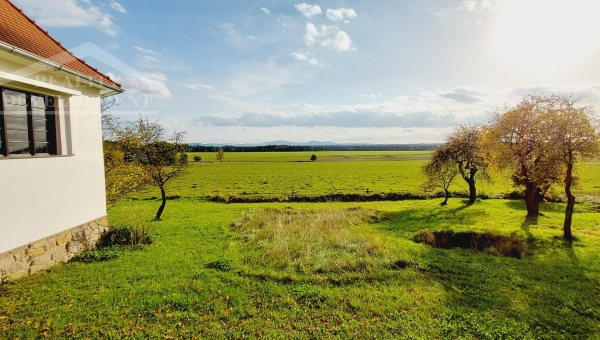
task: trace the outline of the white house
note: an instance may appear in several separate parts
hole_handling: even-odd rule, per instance
[[[107,227],[105,196],[100,98],[122,92],[121,86],[71,53],[8,0],[0,0],[0,176],[2,184],[0,188],[0,282],[10,278],[15,278],[47,268],[57,263],[67,261],[79,252],[94,245]]]

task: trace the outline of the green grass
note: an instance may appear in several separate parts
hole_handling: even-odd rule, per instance
[[[203,198],[214,190],[243,190],[248,184],[261,188],[266,180],[272,194],[284,193],[290,183],[321,177],[310,190],[325,193],[348,190],[364,179],[377,182],[383,192],[392,182],[401,187],[416,187],[418,169],[423,160],[410,159],[386,161],[376,154],[372,160],[321,161],[327,157],[319,154],[319,162],[258,161],[272,155],[244,155],[246,161],[195,164],[168,194],[179,194],[183,198],[169,201],[162,220],[148,224],[154,242],[137,251],[121,251],[110,260],[88,263],[74,262],[0,286],[0,339],[63,338],[106,338],[110,339],[183,338],[379,338],[550,339],[600,339],[600,208],[592,203],[576,205],[573,230],[578,240],[569,245],[560,241],[564,204],[542,204],[543,215],[536,221],[526,220],[523,202],[503,200],[485,200],[466,207],[461,199],[450,199],[448,206],[440,207],[440,199],[417,201],[356,203],[240,204],[212,203]],[[422,231],[486,232],[529,240],[529,256],[519,259],[460,249],[441,249],[414,242],[414,237]],[[132,222],[132,211],[150,221],[160,202],[153,200],[123,202],[109,212],[112,224],[124,227]],[[582,190],[596,193],[597,174],[582,170]],[[336,273],[336,263],[358,263],[358,257],[367,262]],[[322,211],[331,212],[332,218],[319,222]],[[340,249],[342,256],[338,259],[332,249]],[[154,194],[148,191],[139,195],[140,199]],[[333,226],[330,232],[321,229],[323,225]],[[358,218],[347,212],[358,211]],[[307,248],[318,250],[307,255]],[[394,269],[389,263],[402,264]],[[587,168],[597,169],[597,162]]]
[[[244,264],[243,237],[232,226],[232,222],[250,209],[287,208],[286,204],[228,205],[189,199],[170,201],[163,221],[151,223],[156,241],[141,251],[129,252],[109,262],[61,264],[47,272],[4,285],[0,289],[0,338],[33,338],[45,333],[51,337],[102,338],[192,337],[229,338],[256,337],[260,334],[268,338],[371,337],[458,338],[586,338],[600,334],[600,228],[598,214],[593,208],[579,204],[575,218],[575,233],[580,239],[568,247],[555,237],[559,236],[563,204],[544,204],[544,216],[535,224],[524,220],[524,208],[520,202],[491,200],[466,208],[460,200],[451,200],[447,207],[440,207],[438,200],[359,204],[361,208],[385,211],[389,219],[373,224],[357,225],[355,231],[377,238],[387,254],[410,265],[379,277],[333,280],[322,274],[286,279],[276,273],[252,274]],[[422,229],[487,230],[537,239],[532,257],[514,259],[462,250],[437,249],[413,242],[412,238]],[[357,204],[295,204],[293,209],[349,209]],[[111,221],[120,225],[128,220],[126,203],[111,211]],[[151,217],[156,202],[136,202]],[[211,268],[209,264],[221,261],[221,265]]]
[[[170,185],[169,194],[185,197],[227,196],[255,196],[278,197],[291,195],[292,191],[297,195],[318,195],[340,193],[366,193],[367,188],[372,193],[407,192],[422,194],[421,184],[425,181],[420,167],[430,158],[428,152],[329,152],[317,153],[320,159],[316,162],[309,162],[311,152],[291,152],[289,153],[227,153],[226,161],[219,163],[212,153],[191,153],[190,160],[195,154],[202,155],[203,161],[198,163],[192,162],[187,176],[174,180]],[[581,189],[575,191],[576,194],[585,194],[600,195],[600,162],[595,162],[583,167],[581,173]],[[514,190],[509,179],[504,176],[496,174],[492,183],[478,183],[479,193],[490,195],[510,192]],[[161,196],[157,189],[147,189],[133,196],[143,199]],[[461,178],[457,178],[450,190],[467,193],[468,187]]]

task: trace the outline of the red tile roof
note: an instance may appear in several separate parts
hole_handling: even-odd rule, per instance
[[[37,56],[50,61],[97,80],[112,87],[121,87],[121,85],[108,77],[89,65],[83,60],[78,58],[64,47],[39,26],[22,11],[8,0],[0,0],[0,41],[31,53]]]

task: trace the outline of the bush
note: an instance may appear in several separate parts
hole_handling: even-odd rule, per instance
[[[95,249],[85,251],[81,253],[74,257],[71,261],[78,262],[89,263],[106,261],[111,260],[117,258],[123,254],[125,250],[124,247],[114,246]]]
[[[179,163],[182,164],[188,164],[189,160],[188,155],[185,153],[183,153],[179,155]]]
[[[194,156],[194,160],[195,162],[199,162],[202,161],[202,157],[198,156]]]

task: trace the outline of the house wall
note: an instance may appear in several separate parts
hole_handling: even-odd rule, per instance
[[[83,225],[91,221],[102,220],[106,215],[104,176],[99,88],[76,82],[73,76],[39,65],[32,65],[28,62],[4,53],[0,53],[0,86],[56,96],[60,98],[59,113],[61,135],[60,156],[34,157],[0,157],[0,186],[0,259],[8,252],[60,233]]]

